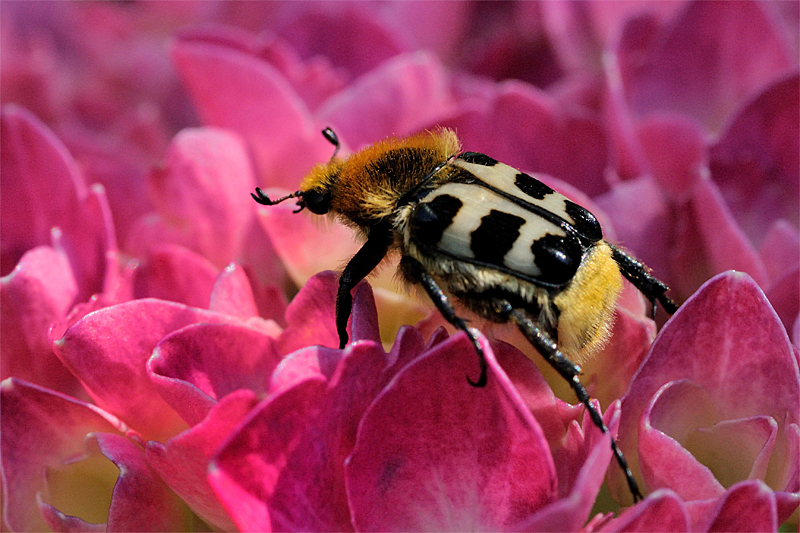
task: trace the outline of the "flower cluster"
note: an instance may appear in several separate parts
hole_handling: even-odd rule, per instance
[[[387,2],[383,3],[221,2],[9,2],[0,21],[0,176],[0,459],[4,531],[358,530],[775,531],[783,524],[796,529],[800,493],[800,76],[798,72],[798,2]],[[608,442],[529,345],[505,328],[479,324],[489,367],[488,386],[474,389],[465,380],[476,371],[473,347],[462,334],[449,335],[440,315],[393,283],[391,265],[355,289],[349,346],[338,350],[334,313],[336,270],[358,247],[344,226],[315,224],[286,205],[261,208],[248,195],[257,185],[268,192],[291,191],[314,164],[328,160],[333,150],[319,130],[332,125],[348,153],[385,137],[441,126],[455,128],[465,148],[547,177],[548,183],[597,214],[610,241],[623,245],[668,283],[682,308],[653,322],[641,295],[627,285],[617,308],[613,336],[582,377],[646,493],[643,501],[633,504]]]

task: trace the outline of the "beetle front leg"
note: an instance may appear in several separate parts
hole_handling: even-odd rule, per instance
[[[375,227],[370,232],[366,242],[348,263],[340,276],[335,308],[337,332],[340,340],[340,349],[344,348],[348,342],[347,324],[352,310],[352,289],[371,272],[372,272],[386,255],[392,242],[392,236],[389,228]]]

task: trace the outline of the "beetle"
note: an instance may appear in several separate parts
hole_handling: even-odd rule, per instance
[[[272,201],[259,187],[252,195],[256,202],[268,206],[296,198],[298,211],[305,209],[316,215],[330,215],[359,232],[365,241],[340,275],[336,303],[336,323],[341,349],[348,343],[347,323],[351,312],[353,288],[391,253],[400,254],[399,275],[405,282],[422,287],[446,321],[469,337],[479,358],[480,372],[476,381],[466,377],[471,386],[482,387],[487,383],[487,362],[476,333],[454,307],[453,298],[468,311],[495,323],[513,323],[530,343],[569,384],[595,423],[605,434],[608,430],[579,379],[581,370],[578,364],[602,347],[610,335],[614,309],[625,276],[655,307],[657,301],[671,314],[678,308],[666,294],[668,287],[652,275],[646,266],[603,238],[602,227],[592,213],[531,176],[479,152],[464,152],[455,133],[447,128],[427,131],[403,138],[389,137],[345,158],[337,158],[341,143],[329,127],[322,133],[335,147],[331,160],[312,169],[295,192]],[[614,455],[624,472],[635,501],[642,498],[638,486],[616,442],[612,440]]]

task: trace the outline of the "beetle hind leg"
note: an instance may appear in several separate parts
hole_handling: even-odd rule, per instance
[[[525,312],[515,308],[509,302],[500,302],[498,306],[499,313],[515,324],[521,332],[532,345],[559,374],[567,381],[579,400],[585,407],[595,425],[605,434],[609,431],[600,414],[590,402],[590,396],[580,381],[579,376],[582,370],[562,353],[555,342],[533,322]],[[618,446],[616,440],[612,438],[611,445],[614,456],[625,476],[627,483],[635,501],[642,500],[642,495],[624,456]]]
[[[438,310],[449,323],[466,334],[474,346],[479,358],[480,373],[478,378],[475,382],[467,376],[468,383],[476,388],[484,387],[487,382],[487,373],[488,367],[485,355],[475,332],[467,324],[466,320],[458,316],[448,298],[430,274],[427,273],[420,262],[405,255],[401,260],[400,265],[401,270],[406,277],[422,286]]]

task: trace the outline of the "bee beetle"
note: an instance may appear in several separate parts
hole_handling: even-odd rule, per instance
[[[266,206],[297,198],[297,212],[305,209],[317,215],[330,214],[364,235],[365,243],[341,272],[336,302],[336,323],[341,349],[349,342],[346,328],[352,305],[351,290],[391,252],[400,253],[399,275],[407,282],[421,286],[447,321],[469,337],[479,357],[480,373],[477,380],[466,379],[477,388],[487,383],[487,363],[476,333],[454,309],[451,298],[476,315],[497,323],[512,323],[570,385],[600,430],[608,431],[598,411],[589,403],[590,397],[579,380],[580,368],[576,363],[596,351],[606,342],[624,275],[653,303],[659,301],[670,314],[678,308],[665,294],[669,288],[650,274],[643,264],[603,239],[602,228],[593,214],[536,179],[479,152],[463,152],[454,132],[444,128],[403,138],[388,138],[343,159],[336,158],[341,143],[329,127],[322,134],[336,147],[330,162],[313,167],[297,191],[273,201],[258,188],[252,198]],[[615,458],[625,473],[634,500],[641,499],[639,489],[616,442],[611,440]]]

